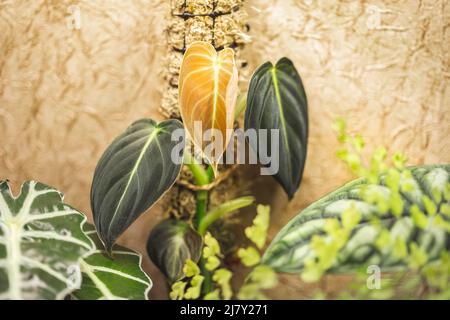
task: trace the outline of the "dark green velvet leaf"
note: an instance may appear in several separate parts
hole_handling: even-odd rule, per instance
[[[109,252],[117,238],[145,211],[157,201],[174,183],[181,169],[182,153],[184,146],[184,134],[182,122],[175,120],[168,120],[158,124],[150,119],[143,119],[134,123],[109,146],[101,158],[95,171],[91,192],[91,205],[95,224],[100,237]],[[181,133],[179,141],[172,141],[171,136],[176,129]],[[172,153],[176,155],[177,161],[173,161]]]
[[[150,257],[153,262],[168,279],[171,283],[183,278],[183,267],[187,259],[197,262],[201,256],[202,244],[202,238],[190,225],[185,222],[172,219],[168,219],[157,225],[152,231],[149,237],[147,245],[147,250]]]
[[[261,149],[260,135],[257,140],[249,139],[250,146],[257,152],[259,161],[266,166],[266,156],[273,157],[274,153],[279,155],[279,168],[274,176],[284,189],[291,199],[299,187],[303,173],[307,150],[308,130],[308,121],[307,100],[301,79],[292,62],[286,58],[281,58],[274,67],[269,61],[262,65],[254,74],[251,80],[248,94],[245,118],[245,129],[255,129],[261,135],[260,129],[267,129],[267,141],[268,146],[266,151]],[[279,140],[272,144],[269,133],[271,129],[279,130]]]

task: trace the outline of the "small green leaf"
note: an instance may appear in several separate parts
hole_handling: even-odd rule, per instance
[[[200,274],[200,269],[196,263],[190,259],[187,259],[185,264],[183,268],[183,273],[184,273],[186,277],[193,277],[199,274]]]
[[[421,211],[417,205],[413,205],[410,209],[412,218],[415,225],[422,229],[426,229],[428,225],[428,219],[426,215]]]
[[[319,281],[322,276],[324,272],[323,268],[318,267],[314,260],[310,259],[305,261],[304,269],[303,270],[301,274],[301,278],[304,282],[309,283],[313,283]]]
[[[147,245],[147,251],[151,260],[168,279],[171,283],[184,277],[183,268],[188,258],[194,262],[198,262],[201,254],[202,243],[202,239],[198,233],[190,227],[187,223],[173,219],[169,219],[163,221],[155,227],[150,234]]]
[[[436,204],[427,196],[426,195],[422,197],[422,200],[426,211],[428,215],[429,216],[433,216],[436,214],[437,210]]]
[[[391,209],[393,215],[398,218],[399,217],[401,216],[404,210],[404,201],[403,201],[399,192],[393,192],[390,196],[390,211]]]
[[[253,221],[253,225],[245,229],[245,233],[248,238],[260,249],[262,249],[266,241],[268,229],[269,229],[270,217],[270,206],[258,205],[257,208],[257,215]]]
[[[204,278],[202,275],[196,275],[191,279],[190,283],[190,287],[186,290],[186,292],[183,298],[192,300],[194,299],[198,299],[201,293],[201,289]]]
[[[184,296],[187,283],[183,281],[178,281],[172,284],[170,295],[171,300],[182,300]]]
[[[204,258],[208,258],[212,256],[220,255],[221,251],[220,252],[220,247],[218,241],[208,232],[205,236],[204,240],[205,244],[205,246],[203,250],[203,254]]]
[[[217,289],[215,289],[204,296],[204,300],[220,300],[220,291]]]
[[[219,244],[217,240],[208,232],[204,237],[205,245],[203,249],[203,258],[206,259],[205,267],[208,271],[212,271],[219,267],[221,262],[219,258],[217,257],[221,255],[221,252]]]
[[[253,271],[250,273],[248,277],[251,282],[256,283],[257,283],[260,288],[265,289],[269,289],[274,287],[277,285],[278,281],[276,272],[271,268],[269,266],[261,265],[256,267],[255,267]]]
[[[245,249],[244,248],[240,248],[237,253],[239,258],[240,258],[243,265],[247,267],[251,267],[257,265],[260,261],[260,255],[258,251],[253,247],[249,247]]]
[[[342,224],[344,228],[344,229],[349,230],[353,229],[360,221],[361,219],[361,215],[354,205],[351,206],[351,207],[346,210],[342,213]]]
[[[224,268],[223,268],[216,270],[213,275],[213,280],[220,286],[223,298],[223,299],[227,300],[231,299],[232,295],[232,291],[230,283],[232,276],[232,272]]]
[[[205,264],[205,268],[209,271],[212,271],[216,269],[220,266],[221,262],[219,258],[216,256],[211,256],[209,257],[208,257]]]
[[[394,165],[397,169],[402,169],[404,166],[407,160],[407,157],[401,153],[399,152],[397,152],[393,155],[392,160],[392,161]]]
[[[408,254],[407,250],[407,246],[405,240],[400,237],[396,237],[394,241],[393,250],[393,256],[400,259],[405,258]]]
[[[390,245],[391,241],[391,237],[390,233],[387,229],[383,229],[380,233],[375,243],[376,247],[381,250],[386,248]]]
[[[450,204],[445,204],[445,203],[441,205],[441,210],[440,208],[441,213],[450,218]]]
[[[428,259],[426,252],[415,243],[411,243],[410,246],[409,266],[413,269],[418,269],[421,267],[425,265]]]
[[[272,288],[276,286],[278,282],[277,275],[273,269],[267,266],[261,265],[255,267],[252,272],[248,275],[246,280],[244,284],[239,291],[238,296],[239,299],[248,300],[261,300],[268,299],[261,290]]]

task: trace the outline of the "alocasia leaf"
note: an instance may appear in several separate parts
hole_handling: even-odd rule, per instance
[[[245,130],[253,129],[257,131],[258,139],[249,139],[250,146],[256,151],[261,164],[267,164],[266,156],[275,159],[278,154],[278,166],[275,166],[273,174],[277,180],[282,186],[291,199],[299,187],[303,173],[307,150],[308,126],[307,99],[300,76],[291,61],[283,57],[275,66],[268,62],[264,63],[254,74],[251,80],[248,93],[245,117]],[[271,141],[272,130],[279,130],[279,141]],[[267,130],[266,144],[261,142],[263,130]]]
[[[410,168],[411,178],[403,177],[398,181],[402,188],[399,199],[392,197],[392,190],[386,186],[390,183],[388,175],[381,175],[381,184],[370,184],[362,177],[347,184],[312,204],[289,222],[276,236],[264,254],[262,262],[280,272],[298,273],[303,271],[314,253],[313,246],[324,245],[331,242],[316,237],[339,228],[340,224],[352,226],[352,231],[343,247],[339,249],[336,259],[329,272],[341,272],[353,270],[363,265],[377,265],[387,271],[407,267],[408,262],[401,258],[416,244],[426,253],[429,260],[437,259],[442,251],[450,249],[450,165],[430,165]],[[365,201],[362,196],[362,192],[376,196],[389,205],[386,207]],[[379,225],[370,223],[375,218],[379,219]],[[401,202],[401,210],[397,211],[397,201]],[[357,214],[348,215],[353,211]]]
[[[215,169],[231,138],[234,119],[234,112],[238,91],[238,75],[234,57],[234,51],[228,47],[218,53],[211,44],[204,42],[194,42],[185,52],[181,67],[179,81],[179,107],[184,124],[195,145],[203,151],[205,156]],[[211,132],[215,138],[221,138],[212,143],[202,136],[206,131],[212,129],[216,132]]]
[[[63,195],[58,191],[39,182],[31,181],[24,183],[18,196],[14,197],[7,181],[1,181],[0,186],[0,299],[10,299],[45,300],[62,299],[80,286],[81,282],[81,275],[79,265],[79,259],[93,251],[92,242],[82,229],[86,219],[84,215],[63,202]]]
[[[157,201],[174,183],[181,169],[182,153],[184,147],[183,124],[177,120],[168,120],[158,124],[152,119],[143,119],[134,123],[109,146],[99,161],[94,175],[91,192],[91,205],[95,224],[100,237],[109,252],[117,238],[145,211]],[[172,141],[172,134],[177,130],[182,134],[178,136],[182,141]]]
[[[198,262],[201,254],[202,246],[202,238],[190,225],[185,222],[173,219],[168,219],[163,221],[155,227],[153,229],[150,234],[147,245],[147,251],[151,260],[168,279],[170,282],[174,282],[184,277],[183,268],[188,258],[194,262]]]
[[[95,251],[80,260],[80,267],[82,274],[81,288],[73,292],[71,296],[81,300],[144,300],[148,299],[148,293],[152,287],[152,281],[142,269],[142,255],[127,248],[121,246],[115,245],[110,256],[104,248],[93,225],[87,224],[83,228],[95,244]]]

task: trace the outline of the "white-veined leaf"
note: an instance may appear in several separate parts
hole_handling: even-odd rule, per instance
[[[81,260],[80,265],[83,276],[82,284],[80,289],[71,294],[76,298],[82,300],[144,300],[148,299],[148,294],[152,287],[152,281],[142,269],[142,255],[130,249],[117,245],[113,246],[112,257],[109,256],[98,236],[94,226],[86,223],[84,230],[88,234],[95,244],[96,250],[91,254]]]
[[[381,250],[375,246],[375,242],[380,234],[378,228],[370,223],[371,219],[378,218],[381,224],[388,229],[393,239],[399,237],[410,243],[415,242],[427,253],[429,260],[437,259],[443,250],[450,250],[450,233],[441,228],[430,225],[425,229],[420,228],[413,220],[413,206],[425,211],[424,196],[432,199],[435,192],[444,193],[446,186],[450,181],[450,165],[427,165],[409,168],[412,177],[401,181],[410,184],[410,190],[401,192],[402,201],[404,205],[401,214],[397,217],[390,208],[387,212],[381,212],[377,205],[364,201],[361,196],[362,188],[368,187],[375,191],[380,191],[387,200],[391,191],[383,184],[385,176],[381,176],[382,185],[370,184],[363,178],[357,179],[316,201],[293,218],[278,234],[267,249],[261,262],[279,272],[298,273],[304,270],[306,261],[311,259],[313,253],[311,242],[315,235],[324,235],[327,219],[335,218],[341,220],[344,212],[353,206],[361,216],[361,221],[356,225],[344,247],[338,253],[336,263],[329,271],[342,272],[353,270],[363,265],[373,264],[381,267],[385,271],[408,267],[406,262],[394,254],[395,247],[389,246]],[[442,197],[433,201],[437,209],[436,216],[448,222],[448,217],[443,213],[443,209],[449,202]]]
[[[81,229],[87,218],[75,209],[63,203],[63,195],[58,191],[41,183],[32,181],[23,183],[19,197],[13,197],[8,181],[2,181],[0,185],[0,299],[61,299],[81,285],[81,275],[78,264],[79,258],[89,253],[94,249],[91,241]]]

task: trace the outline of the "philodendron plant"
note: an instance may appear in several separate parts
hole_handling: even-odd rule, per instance
[[[255,199],[251,196],[233,199],[214,208],[209,207],[209,190],[219,179],[218,166],[233,135],[232,129],[237,118],[246,105],[245,128],[265,132],[249,143],[264,166],[269,155],[277,153],[276,162],[280,164],[274,175],[291,198],[299,186],[305,161],[308,129],[306,96],[298,73],[290,60],[283,58],[274,66],[268,62],[256,71],[249,88],[247,101],[240,98],[238,103],[238,73],[232,48],[217,52],[209,43],[195,42],[186,50],[180,71],[179,104],[183,123],[175,118],[158,123],[151,119],[143,119],[135,122],[113,141],[101,158],[95,171],[91,191],[91,204],[94,226],[87,223],[84,215],[63,202],[62,193],[39,182],[25,182],[18,197],[13,197],[7,180],[0,183],[0,298],[12,299],[147,299],[152,283],[141,267],[141,254],[115,244],[117,239],[139,216],[157,202],[175,182],[183,165],[191,170],[197,186],[197,208],[193,222],[169,219],[163,221],[152,230],[147,245],[148,253],[172,286],[172,298],[232,298],[230,283],[231,272],[224,267],[220,245],[208,230],[213,223],[226,215],[253,204]],[[247,236],[260,250],[265,241],[269,220],[269,207],[258,206],[254,224],[246,232]],[[240,248],[238,255],[247,266],[254,265],[259,256],[257,248]],[[220,132],[213,140],[219,148],[210,153],[204,139],[197,135],[198,124],[201,131]],[[270,130],[280,132],[280,142],[272,140],[261,150],[263,142],[271,138]],[[187,152],[186,146],[193,144],[201,156]],[[267,269],[255,269],[262,275]]]
[[[159,123],[151,119],[137,120],[114,140],[101,157],[94,174],[91,192],[91,204],[94,226],[87,223],[84,215],[63,202],[61,193],[43,184],[31,181],[24,184],[18,197],[13,197],[7,181],[0,182],[0,299],[147,299],[152,283],[141,267],[141,254],[115,244],[119,236],[141,215],[159,200],[176,181],[183,165],[190,170],[195,181],[196,215],[189,220],[168,218],[160,222],[150,233],[147,243],[147,254],[165,276],[171,288],[170,299],[265,299],[263,291],[276,285],[278,272],[300,274],[303,281],[315,282],[328,273],[350,273],[368,265],[377,267],[383,271],[416,271],[438,297],[450,297],[448,282],[450,278],[450,165],[435,165],[406,168],[404,156],[395,153],[391,168],[385,160],[386,152],[382,149],[376,150],[369,164],[365,164],[361,155],[364,144],[361,138],[347,135],[343,121],[338,121],[339,140],[351,147],[339,150],[338,155],[359,178],[309,206],[283,228],[263,254],[270,220],[270,206],[258,204],[252,225],[244,229],[250,245],[241,245],[235,253],[243,265],[251,269],[240,289],[234,293],[230,283],[233,274],[226,263],[219,237],[215,237],[211,227],[215,222],[240,209],[255,204],[254,196],[242,196],[211,208],[209,201],[209,190],[221,181],[220,164],[227,160],[236,122],[244,108],[245,137],[265,173],[273,175],[290,200],[299,188],[306,159],[308,132],[307,99],[300,76],[290,59],[283,58],[274,65],[267,61],[253,73],[245,99],[238,99],[238,74],[232,48],[218,52],[207,42],[195,42],[186,51],[181,65],[179,83],[179,104],[182,121],[171,119]]]
[[[131,223],[156,202],[175,182],[183,164],[191,171],[197,186],[196,214],[192,221],[183,221],[172,218],[163,221],[151,231],[147,245],[148,253],[153,262],[166,277],[173,290],[172,298],[231,298],[230,285],[231,272],[224,267],[219,243],[208,230],[213,223],[226,215],[253,204],[255,199],[250,196],[233,199],[212,209],[208,204],[209,190],[221,176],[218,168],[232,139],[234,123],[242,110],[236,111],[238,91],[238,71],[235,63],[233,49],[227,48],[217,53],[213,46],[204,42],[195,42],[186,51],[180,68],[179,85],[179,105],[182,122],[174,119],[158,123],[150,119],[141,120],[134,123],[110,145],[98,163],[92,187],[91,198],[94,220],[100,237],[108,250]],[[249,143],[261,163],[267,165],[267,157],[276,154],[277,169],[273,174],[291,199],[299,187],[305,162],[308,132],[307,99],[300,76],[289,59],[283,58],[275,65],[266,62],[255,73],[248,89],[245,116],[245,131],[254,130],[257,139],[249,139]],[[263,221],[255,220],[255,225],[249,229],[249,239],[258,243],[264,241],[268,226],[269,210],[258,206],[258,217],[264,215]],[[239,255],[248,266],[259,258],[259,253],[254,247],[239,250]],[[210,140],[200,133],[218,134]],[[272,132],[276,132],[278,139],[273,141]],[[191,144],[198,152],[190,153]]]

